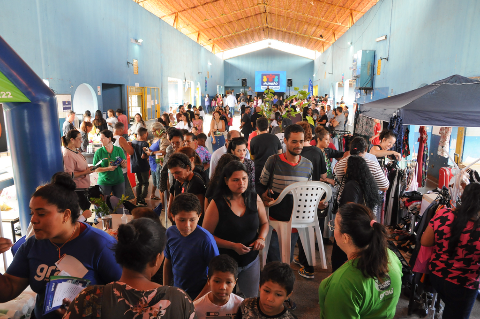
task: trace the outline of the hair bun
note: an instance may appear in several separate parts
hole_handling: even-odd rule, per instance
[[[135,228],[134,225],[129,223],[130,224],[121,224],[118,229],[118,231],[117,238],[119,243],[125,245],[129,245],[133,244],[138,240],[139,234]]]
[[[71,174],[70,174],[63,172],[57,172],[52,176],[51,183],[59,186],[64,188],[68,190],[75,191],[76,187],[76,185],[72,178]]]

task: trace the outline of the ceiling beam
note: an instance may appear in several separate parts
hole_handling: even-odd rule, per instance
[[[235,33],[224,35],[215,38],[209,39],[208,39],[207,43],[210,43],[217,40],[226,38],[239,34],[246,32],[255,30],[260,28],[267,27],[269,26],[263,25],[259,25],[259,26],[252,28],[244,30],[239,31]]]
[[[339,26],[348,27],[348,26],[328,20],[321,18],[321,17],[309,15],[304,13],[300,13],[295,11],[290,10],[279,7],[272,6],[270,5],[266,5],[268,8],[273,9],[284,11],[295,15],[298,15],[309,18],[310,19],[314,19],[320,21],[326,22],[330,24],[339,25]]]
[[[325,5],[332,7],[332,6],[336,8],[342,9],[348,11],[350,10],[350,8],[342,7],[344,6],[339,6],[334,4],[326,3],[326,1],[313,0],[314,1],[310,0],[308,1],[310,2],[319,3],[317,4],[323,3]],[[356,13],[360,13],[364,14],[364,13],[359,11],[353,10],[352,11]]]
[[[298,32],[291,31],[287,30],[285,30],[268,25],[266,27],[270,29],[276,30],[281,32],[285,32],[296,35],[300,36],[305,37],[319,41],[322,41],[327,42],[326,40],[321,38],[315,37],[305,34]]]
[[[158,18],[163,19],[169,16],[176,14],[181,13],[199,8],[204,6],[207,5],[221,1],[222,0],[213,0],[206,2],[202,4],[187,8],[173,12],[162,16]]]

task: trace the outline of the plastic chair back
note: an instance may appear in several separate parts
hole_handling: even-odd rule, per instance
[[[305,182],[296,182],[286,187],[271,206],[277,204],[282,201],[287,194],[292,193],[293,197],[293,208],[291,220],[292,224],[309,224],[314,222],[317,211],[318,205],[324,193],[326,193],[326,202],[331,198],[331,188],[325,183],[317,181],[307,181]]]

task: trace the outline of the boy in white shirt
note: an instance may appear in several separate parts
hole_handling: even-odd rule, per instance
[[[222,254],[211,259],[208,269],[208,281],[207,281],[211,291],[194,302],[195,310],[198,319],[233,318],[237,312],[239,307],[243,300],[244,299],[232,293],[237,281],[237,270],[238,266],[236,261],[228,255]]]

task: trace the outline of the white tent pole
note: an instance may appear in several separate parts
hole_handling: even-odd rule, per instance
[[[3,224],[1,216],[1,210],[0,212],[0,238],[3,237],[4,237],[3,232]],[[7,264],[6,253],[8,252],[3,252],[5,253],[2,253],[4,265],[4,271],[8,270],[7,269]]]

